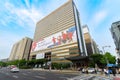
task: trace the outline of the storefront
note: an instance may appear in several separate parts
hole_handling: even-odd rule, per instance
[[[89,63],[89,57],[87,56],[76,56],[72,57],[66,57],[66,59],[71,61],[73,63],[72,66],[74,69],[75,70],[76,70],[81,67],[87,67]]]

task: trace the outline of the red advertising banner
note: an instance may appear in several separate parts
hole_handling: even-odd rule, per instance
[[[48,48],[53,48],[51,47],[58,46],[64,44],[71,43],[72,42],[76,42],[77,40],[76,31],[75,26],[71,27],[70,28],[57,33],[43,39],[39,39],[41,40],[37,42],[33,42],[32,45],[32,47],[31,52],[40,50]]]

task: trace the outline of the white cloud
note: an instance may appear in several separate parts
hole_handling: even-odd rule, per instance
[[[103,22],[107,16],[108,12],[105,10],[100,10],[102,11],[97,11],[93,16],[90,22],[89,22],[92,26],[94,28]]]
[[[16,21],[18,24],[19,25],[24,28],[26,29],[30,29],[30,31],[34,31],[36,22],[41,19],[44,15],[43,15],[41,11],[40,13],[40,10],[34,7],[30,8],[31,9],[21,8],[17,8],[13,5],[10,3],[6,2],[5,4],[6,8],[10,13],[11,17],[13,15],[17,17],[12,17],[13,20],[17,20]],[[28,2],[27,1],[27,0],[26,1],[27,6],[29,6]]]
[[[5,25],[6,23],[7,27],[11,27],[11,30],[13,27],[19,29],[19,27],[21,27],[25,29],[25,30],[29,30],[28,29],[33,33],[36,25],[36,22],[42,18],[43,17],[45,17],[43,16],[49,13],[44,14],[40,11],[39,7],[37,8],[34,6],[33,5],[30,9],[29,5],[30,7],[28,0],[25,1],[28,8],[27,9],[22,7],[22,8],[14,6],[12,3],[7,2],[4,4],[5,8],[6,9],[4,9],[6,13],[7,11],[7,16],[6,14],[4,18],[0,20],[1,23]],[[2,35],[2,39],[0,39],[1,44],[0,47],[3,49],[0,49],[0,53],[2,54],[2,58],[10,57],[9,56],[9,55],[11,51],[13,44],[14,44],[25,36],[25,34],[22,36],[19,35],[13,31],[14,32],[4,31],[0,31],[2,34],[0,34],[1,37]],[[15,22],[16,25],[19,25],[15,27],[14,24],[8,25],[9,22],[12,22],[10,21]]]
[[[29,1],[29,0],[25,0],[25,2],[28,8],[29,6],[30,8]]]
[[[99,11],[101,12],[97,12],[94,17],[93,20],[96,24],[98,24],[103,21],[106,17],[107,13],[106,11]]]

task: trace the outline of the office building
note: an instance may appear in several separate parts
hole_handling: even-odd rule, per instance
[[[9,59],[9,61],[18,60],[24,59],[27,60],[29,59],[30,50],[31,50],[32,39],[31,39],[27,37],[24,38],[18,42],[13,45]]]
[[[3,62],[7,62],[8,60],[8,58],[4,58],[6,59],[1,59],[0,61]]]
[[[100,51],[96,42],[92,39],[93,50],[93,54],[100,54]]]
[[[87,51],[88,55],[89,56],[96,53],[99,53],[99,49],[97,48],[97,44],[96,43],[92,38],[90,34],[90,33],[89,29],[87,25],[84,25],[83,28],[84,37]]]
[[[111,31],[112,37],[114,41],[115,44],[118,57],[120,58],[120,21],[119,21],[112,23],[110,31]]]
[[[74,65],[80,64],[80,62],[77,60],[87,56],[87,53],[85,45],[85,41],[83,36],[82,27],[81,28],[79,13],[73,1],[71,0],[69,0],[69,1],[57,9],[41,20],[36,24],[35,34],[34,35],[34,39],[32,45],[30,57],[32,59],[38,59],[47,58],[53,63],[71,63],[72,61]],[[81,64],[82,63],[86,63],[85,60],[81,60]],[[77,62],[73,62],[74,61],[75,61]]]

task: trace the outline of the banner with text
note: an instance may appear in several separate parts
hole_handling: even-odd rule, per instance
[[[70,28],[57,33],[45,38],[41,39],[37,42],[33,42],[32,45],[31,52],[41,50],[48,48],[53,48],[51,47],[57,46],[63,44],[71,43],[72,42],[76,42],[77,40],[76,31],[75,26],[71,27]]]

